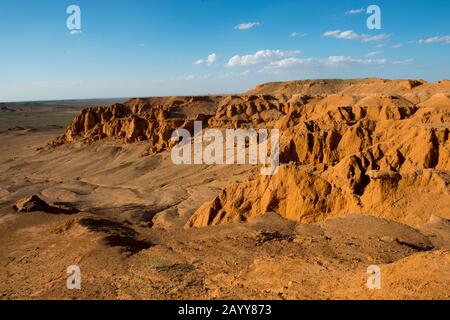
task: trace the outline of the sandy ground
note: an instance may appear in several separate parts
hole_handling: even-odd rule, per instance
[[[176,166],[172,164],[169,152],[145,157],[146,143],[126,145],[118,141],[108,140],[88,145],[77,143],[52,149],[44,147],[56,138],[78,110],[72,108],[37,108],[19,112],[1,112],[0,120],[0,299],[291,299],[450,299],[450,225],[447,220],[432,218],[428,223],[416,228],[374,217],[362,216],[349,216],[308,225],[302,225],[286,220],[271,212],[248,222],[197,229],[183,230],[184,224],[203,203],[214,198],[217,193],[232,182],[245,181],[255,168],[247,166]],[[83,212],[73,215],[55,215],[44,213],[16,213],[12,206],[18,199],[35,193],[48,202],[75,206]],[[81,268],[82,290],[66,289],[67,267],[77,265]],[[367,289],[367,269],[371,264],[381,267],[381,290]]]

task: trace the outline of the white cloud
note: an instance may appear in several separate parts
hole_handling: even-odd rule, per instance
[[[347,40],[355,40],[365,42],[383,42],[389,40],[390,36],[390,35],[385,34],[373,35],[363,34],[359,34],[351,30],[343,31],[339,30],[336,30],[332,31],[328,31],[323,34],[324,37],[330,37],[338,39]]]
[[[383,65],[387,63],[387,59],[380,59],[376,60],[370,59],[356,59],[349,56],[330,56],[323,62],[326,64],[337,67],[339,66],[360,65],[366,66],[375,65]]]
[[[258,22],[248,22],[246,23],[242,23],[235,26],[235,29],[240,30],[247,30],[252,28],[255,27],[259,26],[261,24]]]
[[[335,34],[335,31],[332,36],[338,38],[338,39],[355,40],[359,40],[360,35],[356,33],[351,30],[346,31],[340,32],[337,34]]]
[[[428,44],[441,43],[450,44],[450,35],[446,35],[448,36],[436,36],[425,39],[423,39],[419,40],[419,43],[422,44]]]
[[[397,49],[403,47],[403,45],[401,44],[397,44],[390,46],[395,49]]]
[[[340,37],[342,32],[340,31],[342,30],[336,30],[332,31],[328,31],[323,34],[323,37],[333,37],[338,38]]]
[[[385,47],[385,44],[379,44],[374,47],[378,48],[382,48]]]
[[[211,75],[207,74],[203,75],[192,75],[180,76],[169,80],[182,81],[190,81],[203,79],[207,79],[211,77]]]
[[[341,68],[359,68],[380,67],[388,65],[403,64],[410,64],[414,61],[410,59],[402,61],[392,61],[385,58],[373,58],[383,53],[383,51],[376,51],[369,53],[365,58],[359,58],[342,55],[332,55],[325,58],[305,57],[300,57],[300,51],[263,50],[260,50],[253,54],[243,55],[236,55],[230,58],[226,66],[228,67],[245,66],[249,67],[254,66],[262,66],[256,70],[248,69],[243,73],[239,74],[231,73],[226,75],[231,76],[241,76],[251,74],[254,72],[259,73],[273,73],[277,74],[287,72],[298,72],[302,70],[323,70]]]
[[[234,78],[239,78],[247,76],[251,73],[250,70],[244,70],[246,71],[238,72],[228,72],[221,76],[219,76],[219,79]]]
[[[214,53],[208,55],[207,59],[200,59],[194,62],[193,64],[196,65],[202,65],[204,64],[210,66],[216,61],[217,57],[218,56]]]
[[[364,13],[367,11],[363,8],[359,8],[361,9],[353,9],[346,12],[347,15],[354,15]]]
[[[398,65],[400,64],[401,65],[409,65],[414,63],[414,59],[412,58],[408,58],[410,59],[395,61],[391,61],[390,63]]]
[[[255,54],[243,55],[245,56],[236,55],[231,58],[226,65],[228,67],[245,66],[262,64],[266,63],[270,63],[271,61],[275,61],[283,58],[292,57],[297,55],[302,52],[297,50],[295,51],[267,50],[259,50]]]
[[[304,59],[293,57],[271,62],[267,65],[265,67],[266,70],[279,71],[281,70],[292,69],[299,67],[328,68],[349,67],[356,66],[379,66],[387,64],[389,62],[385,59],[361,59],[353,58],[349,56],[330,56],[324,59],[312,58],[304,58]]]
[[[310,59],[303,59],[292,57],[291,58],[281,59],[283,60],[274,61],[270,62],[265,68],[270,69],[275,69],[290,68],[302,65],[314,64],[314,59],[308,58]]]
[[[302,37],[307,35],[306,33],[294,32],[293,31],[290,35],[290,37],[294,37],[292,38],[298,37]]]
[[[381,51],[372,51],[374,52],[370,52],[366,54],[366,57],[371,57],[383,54],[385,52]]]
[[[361,41],[364,42],[382,42],[387,41],[390,39],[390,35],[386,34],[381,34],[373,36],[362,34],[361,37]]]

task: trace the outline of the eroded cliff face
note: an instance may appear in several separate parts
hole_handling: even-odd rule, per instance
[[[77,117],[73,121],[66,130],[65,134],[54,141],[51,145],[56,146],[72,142],[76,140],[82,140],[88,143],[108,138],[122,139],[124,143],[131,143],[141,141],[150,141],[150,153],[162,152],[171,146],[171,135],[176,128],[183,128],[192,131],[195,120],[206,121],[215,110],[217,97],[170,97],[164,98],[132,99],[123,104],[117,104],[107,107],[87,108]]]
[[[69,143],[77,139],[92,141],[108,138],[119,138],[126,142],[149,141],[151,152],[160,152],[171,148],[170,136],[177,127],[193,131],[193,120],[202,120],[205,128],[277,128],[281,131],[280,152],[281,167],[277,175],[267,177],[256,175],[246,182],[229,186],[210,202],[203,204],[187,223],[185,227],[200,227],[245,220],[269,212],[275,212],[288,219],[305,223],[316,222],[334,216],[359,213],[380,216],[414,225],[426,221],[432,214],[450,218],[450,144],[449,140],[450,118],[450,81],[434,83],[411,80],[392,81],[379,79],[361,79],[357,80],[322,80],[264,84],[245,94],[219,97],[185,97],[134,99],[122,105],[84,110],[53,145]]]
[[[282,165],[278,174],[272,177],[256,176],[248,182],[233,185],[225,189],[212,202],[204,204],[187,223],[186,227],[199,227],[246,220],[267,212],[275,212],[288,219],[304,223],[316,222],[330,217],[351,214],[366,214],[379,216],[413,225],[426,222],[432,214],[449,217],[450,213],[450,143],[449,139],[450,119],[450,82],[432,84],[416,81],[386,81],[378,80],[346,83],[339,81],[335,85],[326,82],[312,83],[293,83],[294,89],[288,84],[267,85],[279,95],[284,91],[292,94],[283,95],[281,107],[275,103],[273,110],[279,111],[278,120],[273,123],[271,119],[265,123],[281,129],[280,158]],[[258,89],[265,93],[266,85]]]

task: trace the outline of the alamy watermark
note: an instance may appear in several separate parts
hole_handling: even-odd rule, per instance
[[[67,268],[67,274],[69,274],[68,279],[67,277],[66,285],[67,289],[72,290],[81,290],[81,271],[79,266],[75,265],[72,265]]]
[[[378,30],[382,29],[381,20],[381,8],[377,5],[370,5],[367,9],[367,14],[371,14],[367,20],[367,28],[370,30]]]
[[[278,129],[260,129],[257,131],[254,129],[225,129],[225,138],[222,131],[218,129],[209,129],[203,130],[202,121],[194,121],[194,138],[187,129],[178,129],[173,132],[172,137],[172,141],[176,144],[172,150],[171,155],[172,162],[177,165],[186,164],[226,165],[241,164],[261,165],[261,175],[274,175],[278,172],[279,166],[279,144],[280,134]]]
[[[70,33],[70,34],[74,34],[81,33],[81,10],[79,6],[75,5],[71,5],[67,7],[66,12],[69,16],[66,21],[66,25]]]
[[[367,288],[370,290],[380,290],[381,288],[381,268],[376,265],[372,265],[367,268],[367,274],[369,274],[369,276],[367,282]]]

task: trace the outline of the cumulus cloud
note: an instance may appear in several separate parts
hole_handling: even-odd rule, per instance
[[[179,76],[171,79],[169,80],[182,81],[191,81],[196,80],[207,79],[211,77],[211,75],[207,74],[203,75],[193,75]]]
[[[235,29],[238,30],[247,30],[258,26],[261,24],[258,22],[248,22],[246,23],[242,23],[235,26]]]
[[[374,52],[370,52],[366,54],[367,57],[371,57],[379,55],[385,53],[382,51],[372,51]]]
[[[370,35],[363,34],[362,36],[361,34],[361,41],[364,42],[382,42],[386,41],[390,39],[390,35],[386,34],[381,34],[372,36]]]
[[[350,30],[344,31],[338,30],[334,30],[332,31],[328,31],[323,34],[324,37],[340,39],[345,40],[355,40],[365,42],[383,42],[389,40],[390,36],[391,35],[385,34],[373,35],[363,34],[359,34]]]
[[[413,64],[415,60],[413,58],[409,58],[409,59],[393,61],[390,61],[391,64],[400,65],[408,65]]]
[[[241,55],[236,55],[231,58],[226,65],[227,67],[246,66],[268,63],[284,58],[291,57],[295,56],[301,53],[301,52],[297,50],[293,51],[269,50],[259,50],[255,54],[251,54],[240,56]]]
[[[219,76],[220,79],[233,78],[239,78],[247,76],[252,73],[251,72],[250,70],[244,70],[246,71],[238,72],[228,72],[223,75]]]
[[[265,67],[266,70],[279,71],[285,69],[294,69],[299,67],[328,68],[348,67],[357,66],[379,66],[387,64],[389,62],[385,59],[359,59],[348,56],[330,56],[324,59],[314,58],[301,58],[293,57],[271,62],[267,65]]]
[[[347,15],[354,15],[364,13],[366,10],[364,8],[361,8],[357,9],[353,9],[346,12]]]
[[[208,55],[207,59],[200,59],[194,62],[193,64],[196,65],[206,65],[211,66],[216,61],[217,57],[218,56],[214,53],[213,53],[209,55]]]
[[[333,37],[338,39],[353,40],[359,40],[360,36],[360,35],[356,33],[351,30],[345,31],[337,30],[333,30],[335,31],[328,31],[323,34],[324,37]]]
[[[274,61],[270,62],[267,66],[264,67],[267,69],[282,69],[291,68],[303,65],[303,66],[307,65],[311,65],[314,63],[314,59],[310,58],[306,59],[291,57],[292,58],[281,59],[283,60]]]
[[[294,32],[293,31],[290,35],[290,37],[296,38],[297,37],[302,37],[307,35],[306,33]]]
[[[364,66],[377,65],[383,65],[387,63],[387,59],[356,59],[349,56],[330,56],[323,62],[331,66],[339,66],[360,65]]]
[[[446,35],[448,36],[436,36],[425,39],[423,39],[419,40],[419,43],[422,44],[428,44],[441,43],[450,44],[450,35]]]
[[[231,67],[238,67],[246,66],[247,68],[254,67],[259,67],[257,70],[247,69],[244,74],[240,74],[240,76],[250,74],[254,72],[259,73],[281,73],[304,70],[323,70],[341,68],[358,68],[381,67],[386,65],[407,64],[414,63],[411,59],[399,61],[394,61],[383,58],[375,58],[375,56],[382,54],[384,51],[374,51],[361,58],[343,55],[331,55],[324,58],[308,57],[304,57],[300,56],[301,51],[260,50],[253,54],[243,55],[236,55],[230,58],[226,66]]]

